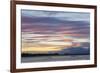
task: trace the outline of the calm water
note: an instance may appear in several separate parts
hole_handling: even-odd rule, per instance
[[[23,57],[21,58],[21,62],[25,63],[26,62],[43,62],[56,61],[63,61],[76,60],[89,60],[90,59],[90,55],[73,55],[65,56],[67,55],[63,56],[46,56],[32,57]]]

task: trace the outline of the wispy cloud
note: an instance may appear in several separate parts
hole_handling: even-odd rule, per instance
[[[66,47],[71,47],[80,46],[87,47],[87,45],[85,44],[83,46],[83,42],[84,43],[89,43],[90,29],[90,24],[89,22],[90,18],[90,14],[85,12],[65,12],[57,11],[59,12],[55,11],[47,11],[31,10],[21,10],[21,18],[22,28],[21,26],[22,30],[22,47],[23,51],[30,51],[30,50],[34,52],[35,51],[39,51],[39,50],[43,52],[43,51],[47,52],[48,51],[53,51],[62,50],[64,47],[68,48]],[[40,48],[42,47],[46,49],[44,49]],[[89,47],[89,44],[88,45]]]
[[[80,21],[78,20],[83,21],[89,21],[89,13],[87,12],[83,13],[85,12],[70,12],[58,11],[60,12],[56,11],[47,11],[33,10],[24,10],[23,8],[22,12],[22,16],[25,17],[51,17],[56,18],[60,20],[69,20]]]

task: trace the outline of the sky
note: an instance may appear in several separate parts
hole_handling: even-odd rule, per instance
[[[22,38],[21,36],[22,40],[22,52],[40,53],[46,53],[54,51],[60,51],[64,49],[64,48],[68,49],[66,48],[73,47],[80,47],[89,48],[90,42],[90,14],[87,12],[78,12],[56,11],[33,10],[28,10],[22,9],[21,12],[21,26]]]

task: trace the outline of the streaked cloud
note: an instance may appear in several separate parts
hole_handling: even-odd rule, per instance
[[[89,13],[87,12],[83,13],[85,12],[70,12],[58,11],[60,12],[56,11],[47,11],[33,10],[22,10],[22,16],[27,17],[49,17],[58,18],[60,20],[67,20],[80,21],[89,21]]]
[[[28,52],[29,51],[38,52],[42,52],[57,51],[61,50],[65,48],[72,47],[82,46],[83,47],[89,47],[89,45],[90,39],[89,41],[90,33],[90,22],[89,24],[90,18],[90,14],[86,12],[65,12],[57,11],[59,12],[55,11],[47,11],[31,10],[21,10],[21,18],[22,22],[21,20],[22,26],[22,51]],[[87,42],[88,44],[88,45],[86,44]]]

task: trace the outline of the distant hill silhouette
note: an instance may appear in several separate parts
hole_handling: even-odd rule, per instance
[[[59,52],[59,54],[89,54],[90,53],[90,49],[89,48],[85,49],[87,48],[77,47],[73,47],[66,49],[66,48]]]
[[[64,54],[71,54],[72,56],[72,54],[76,55],[74,54],[79,55],[83,55],[90,54],[90,48],[86,48],[88,49],[81,47],[72,47],[70,48],[66,48],[60,51],[56,52],[49,52],[49,54],[55,54],[53,53]]]

